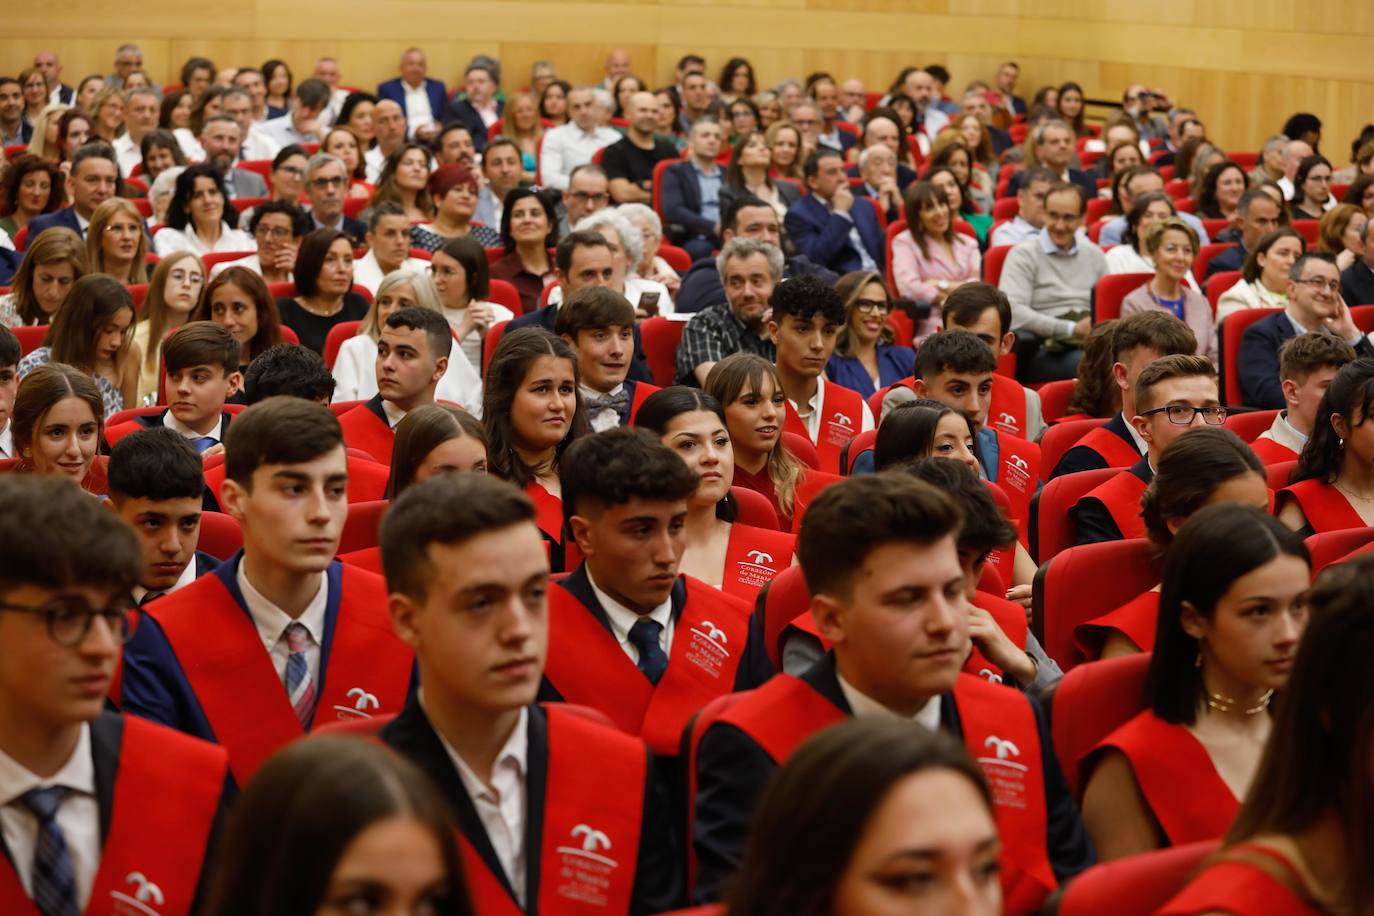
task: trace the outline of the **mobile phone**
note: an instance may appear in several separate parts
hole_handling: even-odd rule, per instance
[[[657,316],[659,312],[659,303],[660,293],[657,291],[646,291],[641,293],[639,298],[638,307],[646,316],[651,317]]]

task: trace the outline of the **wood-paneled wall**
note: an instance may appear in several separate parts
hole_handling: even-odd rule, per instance
[[[860,77],[870,89],[881,89],[903,65],[941,62],[954,73],[953,88],[979,77],[990,79],[999,61],[1014,57],[1022,66],[1021,92],[1070,79],[1081,83],[1090,97],[1117,98],[1129,81],[1144,81],[1199,109],[1212,137],[1229,149],[1254,149],[1294,111],[1314,111],[1325,121],[1325,152],[1339,164],[1347,160],[1349,141],[1363,124],[1374,120],[1374,3],[1351,0],[687,0],[296,0],[170,0],[13,2],[5,12],[5,35],[0,41],[0,71],[15,73],[42,47],[57,50],[69,84],[92,72],[108,72],[117,43],[140,43],[153,78],[172,81],[181,62],[193,54],[208,56],[221,66],[256,64],[273,56],[287,60],[299,79],[322,54],[340,58],[346,84],[368,86],[394,75],[400,51],[415,43],[427,49],[432,74],[453,85],[470,56],[484,52],[502,60],[508,87],[522,85],[534,60],[549,59],[573,82],[597,79],[607,50],[623,46],[631,51],[634,71],[655,84],[670,80],[674,61],[688,50],[703,54],[713,72],[735,53],[749,57],[764,83],[824,68],[841,78]]]

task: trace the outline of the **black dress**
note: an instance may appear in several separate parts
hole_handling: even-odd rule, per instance
[[[281,297],[276,300],[282,324],[292,329],[298,336],[302,345],[323,355],[325,341],[331,328],[341,322],[363,320],[370,306],[360,294],[350,291],[344,295],[343,306],[339,312],[327,317],[313,314],[305,309],[293,298]]]

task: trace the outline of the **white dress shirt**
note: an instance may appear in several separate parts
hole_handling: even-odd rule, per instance
[[[218,443],[223,441],[223,412],[221,411],[212,429],[206,433],[202,434],[195,431],[175,417],[169,409],[163,415],[162,425],[173,430],[185,438],[192,440],[208,437]]]
[[[842,694],[856,717],[875,716],[882,716],[894,718],[904,718],[877,701],[862,693],[844,679],[837,670],[836,675]],[[910,720],[919,724],[934,732],[939,730],[941,720],[940,709],[941,696],[937,694],[929,699],[923,706]]]
[[[381,150],[380,146],[374,146],[364,152],[363,157],[365,165],[366,182],[376,185],[385,164],[386,157]]]
[[[125,178],[129,177],[134,167],[142,163],[140,145],[134,142],[127,132],[117,137],[112,143],[117,159],[121,175]]]
[[[176,591],[194,582],[196,578],[196,562],[194,554],[177,580],[170,588],[162,590],[158,593],[159,597]],[[135,585],[131,592],[135,604],[139,604],[150,591],[141,585]]]
[[[619,132],[607,126],[598,127],[589,132],[585,132],[573,122],[545,131],[540,157],[540,179],[543,185],[562,191],[568,188],[570,175],[574,168],[590,162],[596,151],[617,141],[622,137]]]
[[[377,343],[363,333],[343,341],[331,372],[336,382],[332,401],[368,400],[378,393],[376,374]],[[476,417],[481,417],[483,391],[481,377],[460,346],[455,343],[448,357],[448,365],[436,388],[435,396],[437,400],[455,403]]]
[[[180,251],[189,251],[199,256],[214,252],[223,252],[256,251],[256,242],[252,235],[243,230],[233,228],[225,221],[221,226],[220,236],[213,245],[207,246],[199,237],[189,222],[185,230],[179,230],[169,227],[165,227],[157,232],[153,239],[155,251],[161,258]]]
[[[409,132],[412,137],[416,130],[434,122],[435,118],[430,104],[426,83],[423,79],[417,88],[401,81],[405,91],[404,108],[407,119]]]
[[[13,425],[7,420],[4,428],[0,432],[0,458],[12,458],[16,457],[13,436]]]
[[[189,164],[194,164],[205,160],[206,155],[198,140],[188,128],[176,128],[172,131]]]
[[[278,678],[284,685],[287,662],[291,653],[284,632],[291,623],[298,622],[304,626],[313,641],[305,653],[310,676],[318,697],[320,686],[320,671],[328,593],[326,573],[319,573],[316,592],[299,618],[292,618],[253,587],[246,575],[241,561],[236,572],[236,581],[261,640],[270,657]]]
[[[589,407],[587,411],[590,424],[596,433],[615,428],[619,425],[619,415],[615,410],[604,407],[593,410]],[[582,384],[578,385],[585,405],[588,398],[607,396],[614,396],[624,390],[624,383],[615,386],[611,391],[603,393]]]
[[[790,403],[807,429],[808,435],[813,444],[818,444],[823,417],[821,408],[824,403],[825,378],[823,374],[817,377],[817,390],[806,406],[805,414],[802,407],[789,399]],[[874,429],[874,420],[866,402],[862,406],[861,429],[856,432],[865,432]]]
[[[100,859],[101,845],[99,802],[95,793],[95,777],[89,724],[83,724],[74,753],[58,772],[48,779],[40,778],[0,749],[0,829],[24,891],[31,896],[34,858],[36,853],[39,825],[36,816],[17,799],[32,789],[61,785],[70,790],[58,808],[55,819],[65,841],[72,864],[78,909],[84,911],[89,900]]]
[[[588,580],[594,595],[609,618],[614,636],[627,656],[637,667],[639,660],[639,651],[629,639],[629,630],[644,617],[658,622],[662,627],[659,637],[660,646],[666,655],[670,655],[675,626],[673,618],[671,596],[649,613],[643,616],[619,603],[598,587],[588,570]]]
[[[459,343],[461,351],[467,358],[470,365],[475,366],[481,365],[482,349],[485,333],[474,329]],[[504,306],[493,302],[485,302],[492,312],[491,324],[512,320],[515,316],[513,312]],[[453,309],[445,307],[442,311],[456,334],[466,315],[467,309]]]
[[[518,901],[523,909],[526,898],[525,874],[526,870],[525,825],[528,814],[527,787],[528,711],[522,707],[516,726],[498,754],[492,767],[491,785],[482,782],[441,733],[435,732],[456,769]],[[423,708],[423,694],[419,699]]]

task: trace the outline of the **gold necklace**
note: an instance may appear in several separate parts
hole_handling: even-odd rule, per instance
[[[1339,491],[1350,498],[1368,502],[1374,502],[1374,496],[1366,496],[1353,492],[1338,482],[1333,482],[1333,486]]]
[[[1211,708],[1223,713],[1229,713],[1240,712],[1247,716],[1257,715],[1267,710],[1269,701],[1273,694],[1273,689],[1266,691],[1255,706],[1242,709],[1239,701],[1232,698],[1206,691],[1207,705]]]

